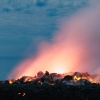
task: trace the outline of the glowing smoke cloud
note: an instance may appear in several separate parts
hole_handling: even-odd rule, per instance
[[[90,3],[90,7],[83,9],[79,11],[69,19],[65,21],[65,17],[61,24],[59,29],[55,34],[53,38],[50,43],[46,42],[44,42],[40,45],[36,56],[31,57],[28,59],[27,59],[17,66],[16,67],[11,73],[9,76],[11,77],[9,78],[19,78],[25,75],[30,76],[37,75],[35,74],[39,71],[43,71],[44,73],[47,69],[50,72],[55,72],[60,73],[69,72],[73,71],[73,72],[77,71],[81,71],[82,72],[87,71],[93,73],[99,73],[100,71],[100,48],[100,26],[100,22],[99,18],[100,18],[99,6],[100,2],[91,4]]]

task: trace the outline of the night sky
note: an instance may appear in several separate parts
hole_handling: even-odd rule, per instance
[[[6,79],[7,75],[11,72],[14,67],[24,59],[29,56],[35,54],[35,53],[37,50],[38,45],[42,42],[40,41],[50,41],[54,33],[58,28],[58,22],[64,17],[69,18],[74,13],[78,10],[88,5],[88,0],[1,0],[0,3],[0,79]]]

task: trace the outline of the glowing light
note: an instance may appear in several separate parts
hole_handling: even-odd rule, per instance
[[[66,72],[64,67],[62,67],[56,66],[58,67],[54,67],[53,71],[54,69],[54,72],[61,74],[65,73]]]
[[[27,94],[25,93],[20,93],[19,91],[18,95],[26,96],[25,95]]]
[[[13,84],[14,80],[9,80],[9,84]]]
[[[73,79],[77,81],[81,79],[81,77],[79,76],[74,76],[74,78]]]
[[[38,51],[35,56],[30,57],[25,60],[20,64],[16,66],[14,67],[16,67],[11,73],[9,76],[11,77],[9,78],[19,78],[23,76],[30,76],[37,75],[35,74],[39,71],[43,71],[44,73],[47,69],[50,72],[65,73],[67,70],[67,72],[78,71],[93,71],[94,67],[98,60],[93,58],[96,57],[93,55],[98,55],[98,59],[100,55],[100,41],[99,37],[100,37],[98,33],[99,31],[98,27],[95,26],[99,26],[98,20],[98,8],[97,10],[94,6],[95,9],[91,11],[89,8],[89,10],[87,9],[85,14],[85,9],[81,11],[79,9],[79,14],[78,11],[75,15],[73,14],[72,14],[73,16],[69,18],[70,19],[66,21],[64,20],[61,25],[61,26],[58,31],[55,31],[58,33],[55,33],[53,39],[52,37],[51,42],[45,41],[41,42],[41,44],[39,44],[39,46],[37,50]],[[76,80],[78,80],[81,78],[79,77],[75,77]],[[99,39],[96,41],[94,40]],[[97,20],[94,20],[95,19]]]
[[[22,96],[25,96],[26,94],[24,92]]]

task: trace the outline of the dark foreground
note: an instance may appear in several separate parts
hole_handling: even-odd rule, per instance
[[[35,85],[31,84],[1,84],[0,87],[0,100],[9,100],[7,99],[12,100],[100,100],[100,86],[99,84],[83,85],[76,86],[64,85],[60,84],[54,85],[42,84],[44,85],[38,84]]]

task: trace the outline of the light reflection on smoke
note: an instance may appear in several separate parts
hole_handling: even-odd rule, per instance
[[[98,72],[99,66],[100,52],[100,44],[99,46],[100,40],[100,27],[99,29],[100,24],[99,17],[100,19],[99,5],[97,6],[96,2],[95,5],[91,4],[91,6],[85,9],[80,10],[77,14],[73,15],[70,19],[66,21],[65,18],[61,25],[59,29],[55,34],[53,38],[50,43],[46,42],[41,43],[41,44],[39,47],[37,54],[37,55],[34,59],[34,54],[32,59],[32,57],[28,59],[27,59],[17,66],[16,67],[11,73],[9,76],[11,77],[9,78],[19,78],[25,75],[27,76],[31,76],[36,75],[36,73],[39,71],[43,71],[44,73],[47,69],[50,72],[58,72],[65,73],[63,72],[82,71],[80,72],[87,71],[93,73],[99,72],[98,73],[100,72],[100,71]]]

